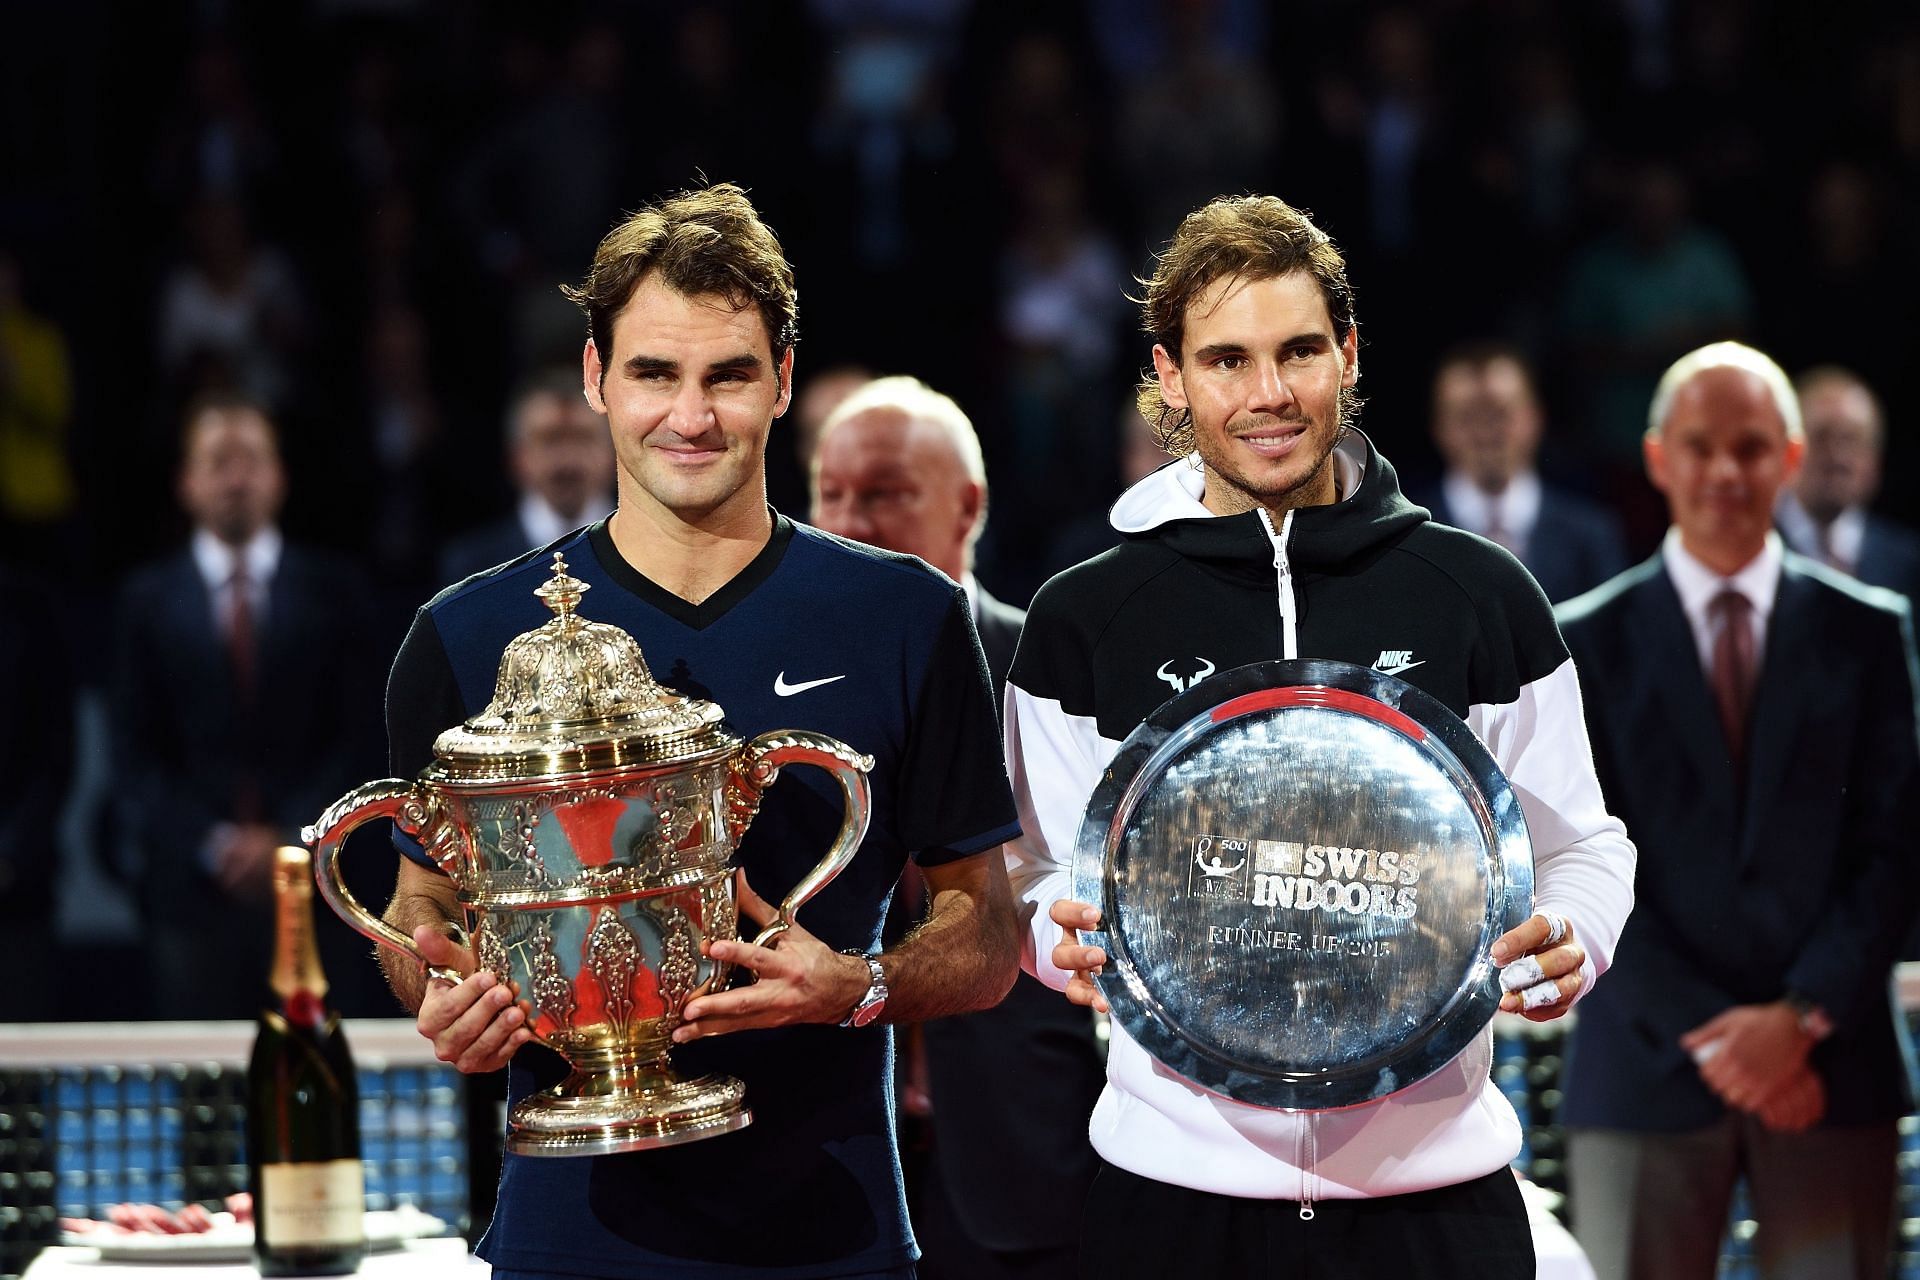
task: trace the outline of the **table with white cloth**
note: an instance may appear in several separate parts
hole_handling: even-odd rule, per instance
[[[95,1247],[59,1246],[42,1250],[27,1268],[21,1280],[103,1280],[137,1276],[147,1280],[239,1280],[260,1275],[250,1261],[218,1262],[104,1261]],[[400,1248],[366,1255],[357,1276],[380,1280],[483,1280],[491,1274],[488,1264],[469,1253],[465,1242],[458,1238],[411,1240]]]

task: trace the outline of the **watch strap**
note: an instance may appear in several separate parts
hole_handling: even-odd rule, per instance
[[[844,954],[856,956],[866,961],[870,976],[869,986],[848,1016],[840,1022],[839,1026],[852,1028],[864,1026],[874,1018],[886,1001],[889,993],[884,969],[877,954],[853,951]]]

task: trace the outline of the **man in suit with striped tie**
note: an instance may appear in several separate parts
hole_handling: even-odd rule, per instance
[[[367,583],[358,569],[331,554],[286,540],[277,523],[287,484],[273,424],[259,404],[220,392],[199,398],[186,413],[177,494],[193,525],[188,545],[132,574],[122,591],[110,712],[114,721],[116,861],[134,883],[147,920],[157,1016],[175,1018],[252,1017],[271,950],[271,855],[347,787],[379,768],[378,665]],[[322,913],[317,925],[338,1005],[357,1013],[389,1010],[357,938]],[[378,896],[389,883],[356,887]]]

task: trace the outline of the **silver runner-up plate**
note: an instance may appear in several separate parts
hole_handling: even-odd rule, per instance
[[[1214,676],[1166,702],[1127,738],[1089,801],[1074,855],[1074,898],[1099,906],[1103,928],[1080,933],[1109,956],[1097,983],[1119,1025],[1160,1063],[1203,1088],[1244,1103],[1282,1109],[1335,1109],[1381,1099],[1434,1073],[1467,1046],[1492,1018],[1501,995],[1490,944],[1530,914],[1532,849],[1518,797],[1485,748],[1461,720],[1429,695],[1392,676],[1334,660],[1281,660],[1248,665]]]

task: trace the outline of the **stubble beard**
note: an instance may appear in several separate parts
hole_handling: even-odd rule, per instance
[[[1278,488],[1256,488],[1234,472],[1220,466],[1218,460],[1201,456],[1210,476],[1219,478],[1225,492],[1218,495],[1226,514],[1238,514],[1258,507],[1279,511],[1308,504],[1293,499],[1298,495],[1314,491],[1329,471],[1333,452],[1352,428],[1360,403],[1352,388],[1342,387],[1338,393],[1334,413],[1336,421],[1327,443],[1314,462],[1299,478]],[[1318,421],[1309,421],[1308,434],[1320,429]]]
[[[626,503],[629,494],[690,525],[702,524],[735,504],[755,510],[765,506],[765,470],[756,471],[751,458],[730,454],[694,474],[676,474],[673,464],[662,459],[643,457],[631,468],[621,466],[620,498]]]

